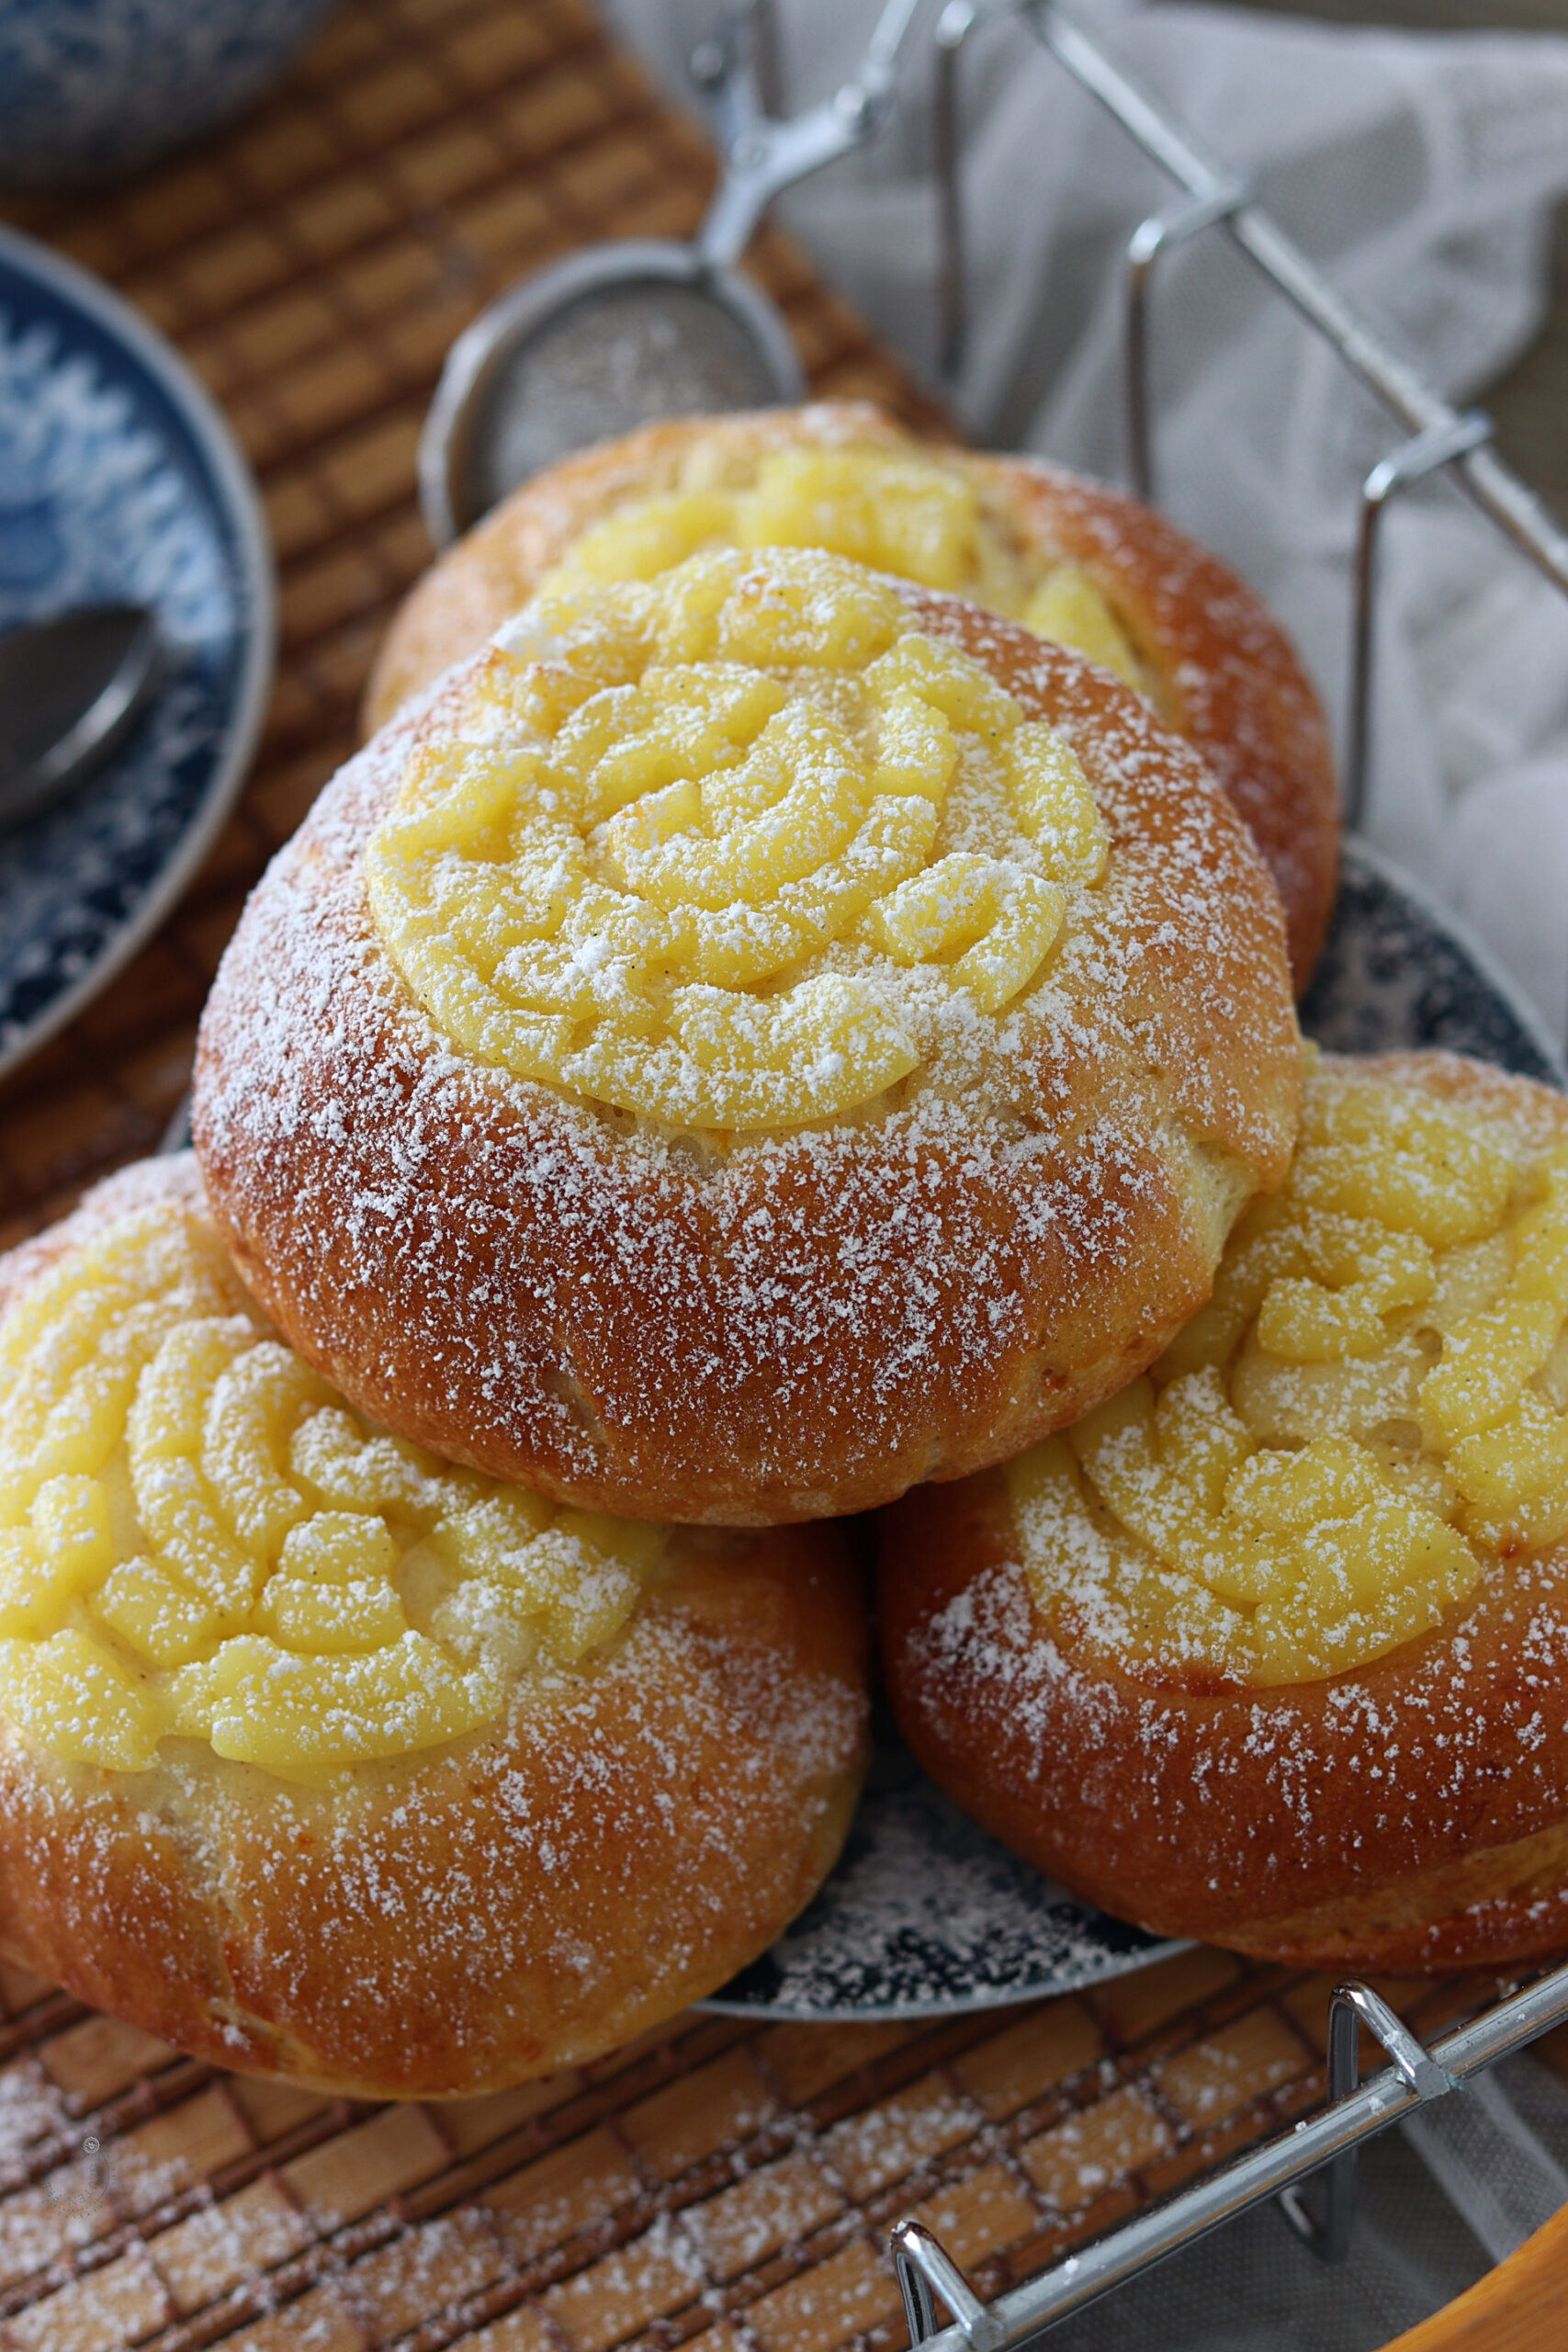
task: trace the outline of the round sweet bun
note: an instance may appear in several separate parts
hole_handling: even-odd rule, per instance
[[[1289,639],[1255,594],[1215,558],[1148,507],[1094,481],[1037,459],[921,443],[871,402],[847,401],[664,422],[570,458],[532,478],[435,561],[394,616],[370,679],[365,707],[367,732],[491,636],[535,591],[585,532],[641,502],[693,487],[704,491],[749,484],[764,460],[784,452],[863,450],[915,456],[972,487],[993,559],[991,580],[910,575],[984,603],[1060,563],[1080,570],[1106,601],[1142,687],[1162,722],[1194,743],[1252,831],[1283,900],[1296,993],[1306,988],[1327,931],[1337,881],[1339,819],[1333,762],[1322,709]],[[1066,640],[1103,659],[1101,647],[1068,633]],[[889,571],[903,569],[886,550],[873,559]]]
[[[840,1849],[864,1768],[867,1625],[861,1583],[834,1530],[719,1536],[673,1529],[621,1623],[569,1663],[546,1645],[475,1729],[344,1765],[282,1768],[219,1752],[206,1736],[168,1736],[131,1766],[102,1761],[120,1735],[95,1707],[102,1689],[122,1700],[152,1669],[104,1630],[129,1621],[100,1587],[24,1635],[14,1547],[0,1579],[0,1951],[93,2004],[211,2063],[367,2098],[473,2096],[604,2052],[711,1992],[766,1948],[813,1894]],[[174,1253],[231,1306],[198,1179],[189,1159],[128,1170],[46,1238],[0,1262],[0,1364],[29,1306],[81,1272],[107,1298],[131,1251]],[[220,1331],[267,1376],[303,1377],[321,1427],[341,1433],[344,1417],[242,1309]],[[122,1445],[169,1446],[145,1418],[150,1388],[182,1343],[175,1313],[164,1352],[142,1376]],[[481,1519],[509,1504],[468,1478],[468,1507]],[[594,1607],[622,1571],[609,1553],[590,1574]],[[62,1297],[58,1349],[68,1356],[82,1315]],[[209,1399],[204,1476],[212,1473],[214,1424],[234,1397]],[[107,1333],[98,1361],[124,1342],[145,1302]],[[144,1556],[118,1573],[128,1589],[159,1569]],[[68,1565],[58,1553],[39,1573],[61,1580]],[[407,1490],[412,1448],[393,1462]],[[448,1476],[427,1462],[413,1483]]]
[[[1345,1668],[1295,1679],[1245,1679],[1200,1640],[1184,1657],[1134,1651],[1111,1585],[1077,1586],[1072,1606],[1047,1605],[1030,1563],[1029,1479],[1019,1464],[905,1499],[884,1519],[878,1602],[886,1676],[901,1727],[926,1769],[985,1826],[1082,1898],[1159,1933],[1203,1939],[1291,1965],[1404,1972],[1514,1963],[1568,1945],[1568,1340],[1560,1336],[1515,1417],[1531,1434],[1513,1493],[1500,1498],[1481,1478],[1448,1514],[1472,1551],[1444,1605],[1422,1605],[1419,1630]],[[1568,1226],[1568,1102],[1555,1091],[1449,1056],[1410,1054],[1323,1068],[1331,1086],[1375,1080],[1485,1120],[1488,1137],[1529,1158],[1556,1154],[1548,1206],[1557,1230],[1531,1246],[1568,1306],[1561,1254]],[[1070,1590],[1092,1562],[1088,1517],[1073,1511],[1053,1521],[1052,1594]],[[1429,1367],[1428,1303],[1394,1313],[1398,1347],[1414,1338]],[[1446,1468],[1462,1478],[1485,1468],[1486,1439],[1450,1448]],[[1332,1611],[1319,1596],[1312,1636],[1332,1637]],[[1454,1250],[1472,1273],[1487,1241]],[[1428,1521],[1418,1542],[1445,1546]]]
[[[195,1139],[215,1211],[242,1274],[295,1348],[378,1420],[439,1453],[565,1499],[633,1517],[747,1526],[847,1513],[1006,1456],[1123,1385],[1205,1298],[1225,1234],[1246,1199],[1283,1177],[1298,1111],[1302,1073],[1277,900],[1244,828],[1188,746],[1156,725],[1140,698],[1081,659],[973,607],[814,554],[731,557],[739,610],[804,576],[814,613],[843,584],[951,662],[953,647],[1076,754],[1076,789],[1102,842],[1100,879],[1066,891],[1067,924],[1042,976],[993,1022],[959,1012],[945,973],[926,972],[943,1005],[926,1061],[847,1110],[752,1131],[705,1132],[525,1078],[452,1045],[395,967],[370,909],[365,854],[413,763],[454,733],[513,655],[483,653],[398,718],[340,774],[257,888],[221,965],[202,1025],[195,1091]],[[684,594],[675,572],[620,597]]]

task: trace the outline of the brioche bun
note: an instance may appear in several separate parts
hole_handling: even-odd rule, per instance
[[[379,652],[365,700],[368,732],[492,634],[590,530],[652,498],[745,487],[780,453],[863,451],[918,458],[974,492],[988,561],[970,577],[917,568],[910,576],[1014,613],[1029,583],[1060,564],[1083,576],[1103,600],[1134,674],[1162,722],[1192,742],[1246,820],[1282,897],[1296,992],[1305,989],[1326,933],[1337,888],[1339,820],[1333,763],[1322,709],[1289,640],[1258,598],[1222,563],[1156,512],[1098,482],[1041,460],[921,443],[869,401],[845,401],[660,423],[571,457],[531,478],[431,566],[396,614]],[[1103,621],[1091,618],[1092,642],[1069,633],[1065,641],[1104,659]],[[886,550],[868,558],[892,572],[903,569]],[[1059,611],[1041,633],[1077,625]]]
[[[11,1637],[0,1642],[0,1953],[209,2063],[369,2098],[470,2096],[593,2057],[709,1994],[763,1951],[807,1900],[838,1856],[864,1769],[867,1629],[860,1582],[835,1530],[715,1535],[673,1529],[630,1600],[614,1552],[571,1550],[558,1521],[541,1554],[554,1605],[602,1611],[585,1651],[542,1635],[536,1656],[500,1673],[473,1728],[444,1740],[420,1723],[419,1691],[401,1703],[426,1746],[402,1753],[352,1678],[376,1657],[271,1656],[271,1674],[344,1669],[350,1740],[379,1751],[345,1763],[251,1761],[270,1735],[267,1694],[254,1682],[220,1733],[164,1736],[124,1765],[123,1730],[103,1695],[130,1711],[259,1647],[254,1635],[196,1634],[187,1664],[156,1665],[123,1637],[127,1618],[99,1581],[59,1599],[29,1635],[17,1633],[21,1572],[8,1554],[0,1595]],[[301,1385],[254,1311],[223,1295],[223,1268],[189,1158],[135,1169],[100,1188],[75,1216],[0,1265],[0,1367],[16,1340],[24,1390],[51,1349],[64,1362],[82,1322],[77,1270],[114,1308],[87,1372],[129,1344],[126,1314],[162,1314],[175,1350],[193,1325],[189,1301],[126,1289],[148,1253],[175,1253],[237,1312],[202,1324],[239,1350],[234,1361]],[[393,1503],[359,1524],[382,1544],[414,1488],[455,1484],[446,1471],[371,1435]],[[169,1450],[147,1413],[168,1349],[140,1377],[127,1428],[97,1482],[123,1494],[127,1446]],[[214,1447],[234,1396],[212,1392],[199,1465],[222,1526],[244,1521],[243,1489],[214,1485]],[[171,1572],[145,1524],[118,1531],[123,1584]],[[506,1494],[457,1479],[458,1507],[504,1514]],[[345,1416],[307,1379],[308,1420],[340,1432]],[[503,1594],[460,1583],[475,1624],[502,1610]],[[620,1605],[604,1621],[604,1584],[619,1576]],[[308,1493],[296,1471],[295,1555]],[[46,1310],[40,1331],[21,1330],[30,1307]]]
[[[906,1498],[884,1520],[878,1606],[887,1679],[903,1732],[926,1769],[986,1826],[1086,1900],[1159,1934],[1200,1938],[1290,1965],[1404,1972],[1513,1963],[1568,1947],[1568,1479],[1549,1467],[1553,1434],[1568,1465],[1568,1412],[1556,1404],[1568,1350],[1560,1337],[1514,1412],[1534,1450],[1509,1495],[1497,1496],[1493,1455],[1513,1442],[1506,1417],[1477,1439],[1425,1444],[1401,1493],[1436,1498],[1447,1524],[1413,1528],[1417,1569],[1448,1548],[1450,1584],[1422,1596],[1409,1637],[1380,1610],[1394,1591],[1313,1602],[1308,1643],[1347,1638],[1371,1653],[1337,1670],[1295,1671],[1247,1633],[1233,1644],[1212,1604],[1207,1630],[1168,1570],[1157,1598],[1166,1624],[1093,1560],[1098,1540],[1126,1542],[1104,1504],[1102,1444],[1121,1449],[1110,1471],[1126,1473],[1135,1420],[1074,1439],[1083,1507],[1056,1519],[1048,1557],[1029,1533],[1032,1471],[1026,1463]],[[1524,1170],[1554,1164],[1545,1214],[1560,1218],[1568,1194],[1568,1101],[1545,1088],[1445,1056],[1410,1054],[1324,1067],[1328,1088],[1387,1087],[1396,1101],[1455,1110]],[[1489,1238],[1454,1247],[1433,1297],[1390,1312],[1388,1350],[1346,1361],[1369,1395],[1413,1345],[1419,1373],[1461,1361],[1483,1315],[1513,1312],[1507,1299],[1432,1330],[1454,1280],[1475,1277]],[[1228,1358],[1233,1399],[1259,1384],[1256,1328]],[[1230,1267],[1271,1237],[1241,1227],[1207,1317],[1224,1314]],[[1398,1450],[1409,1442],[1372,1404],[1358,1443]],[[1529,1248],[1545,1266],[1562,1238],[1528,1242],[1515,1223],[1515,1284]],[[1292,1405],[1286,1371],[1267,1369],[1272,1408]],[[1320,1357],[1297,1394],[1326,1395]],[[1324,1425],[1351,1430],[1357,1408]]]
[[[660,1116],[608,1079],[609,1102],[500,1067],[434,1021],[388,950],[367,892],[367,850],[434,762],[513,757],[495,698],[534,692],[526,649],[480,654],[392,724],[343,771],[257,888],[221,965],[201,1028],[194,1132],[214,1210],[241,1273],[293,1346],[377,1419],[441,1453],[569,1501],[632,1517],[749,1526],[840,1514],[884,1502],[922,1478],[959,1476],[1066,1422],[1141,1369],[1206,1295],[1225,1233],[1246,1199],[1283,1176],[1298,1110],[1300,1063],[1277,899],[1242,825],[1191,751],[1103,671],[987,613],[824,557],[767,555],[729,562],[737,605],[771,612],[786,576],[887,609],[938,665],[953,659],[1068,760],[1103,847],[1100,879],[1065,884],[1066,926],[1042,971],[993,1019],[931,965],[914,972],[935,1025],[895,1081],[836,1110],[715,1132],[713,1110]],[[825,988],[902,989],[902,969],[847,943],[827,953]],[[468,972],[455,1014],[513,1023],[513,1009]],[[831,1050],[811,1063],[827,1086],[844,1057]]]

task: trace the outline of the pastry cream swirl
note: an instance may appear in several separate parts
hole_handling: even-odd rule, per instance
[[[1310,1078],[1302,1138],[1286,1190],[1249,1209],[1232,1235],[1212,1299],[1153,1370],[1069,1431],[1009,1465],[1010,1487],[1037,1599],[1145,1668],[1265,1685],[1314,1679],[1367,1662],[1433,1626],[1476,1586],[1486,1556],[1568,1536],[1568,1147],[1530,1153],[1502,1122],[1408,1088],[1320,1068]]]
[[[271,1331],[240,1286],[207,1219],[165,1202],[127,1214],[36,1282],[0,1321],[0,1713],[62,1759],[136,1771],[151,1765],[164,1738],[204,1740],[219,1754],[295,1777],[434,1746],[497,1718],[512,1682],[529,1665],[570,1667],[621,1633],[664,1546],[664,1530],[573,1512],[448,1464],[372,1428]]]
[[[906,975],[995,1018],[1037,982],[1057,945],[1076,891],[1094,887],[1106,866],[1107,838],[1086,778],[1066,738],[1034,720],[968,656],[922,633],[893,588],[854,564],[818,551],[699,554],[652,582],[575,590],[538,600],[501,635],[473,689],[461,733],[418,751],[366,854],[372,914],[392,959],[439,1029],[477,1057],[597,1101],[685,1128],[758,1132],[828,1119],[871,1101],[918,1066],[922,1052]]]
[[[1081,566],[1064,559],[1016,549],[985,506],[975,481],[930,456],[852,447],[782,449],[761,455],[749,479],[737,482],[694,480],[671,492],[630,503],[581,535],[544,583],[546,593],[571,584],[648,579],[699,551],[714,548],[816,547],[934,589],[958,594],[1021,622],[1038,635],[1072,647],[1146,694],[1152,683],[1109,600]],[[692,470],[699,472],[703,453],[692,452]]]

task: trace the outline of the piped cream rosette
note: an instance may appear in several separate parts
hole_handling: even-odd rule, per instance
[[[571,1668],[623,1634],[667,1547],[666,1528],[581,1514],[448,1464],[367,1423],[274,1333],[238,1281],[208,1219],[161,1199],[130,1212],[42,1276],[0,1322],[0,1712],[60,1758],[134,1772],[152,1765],[164,1740],[203,1740],[220,1756],[293,1777],[415,1752],[491,1724],[527,1669]]]
[[[786,1129],[848,1113],[883,1093],[931,1056],[932,1031],[1003,1014],[1042,975],[1067,922],[1071,893],[1094,888],[1106,867],[1107,834],[1073,747],[955,648],[923,632],[893,587],[843,560],[809,551],[752,559],[726,550],[695,557],[656,582],[547,594],[500,634],[463,737],[423,745],[366,855],[371,906],[392,958],[438,1026],[467,1050],[513,1071],[677,1126],[744,1132]]]
[[[1215,1671],[1258,1687],[1302,1681],[1367,1663],[1433,1628],[1476,1589],[1488,1557],[1568,1538],[1568,1141],[1548,1145],[1465,1101],[1444,1101],[1338,1063],[1316,1066],[1289,1183],[1247,1212],[1229,1244],[1212,1300],[1145,1378],[1057,1439],[1008,1466],[1009,1491],[1042,1603],[1166,1672]]]
[[[818,548],[939,591],[961,594],[1095,661],[1140,691],[1158,708],[1165,697],[1156,673],[1137,652],[1109,596],[1080,563],[1060,552],[1023,544],[982,498],[980,480],[952,461],[952,453],[862,446],[784,447],[759,453],[750,480],[702,480],[701,451],[694,453],[690,483],[631,502],[581,533],[539,585],[546,595],[581,584],[649,579],[700,552],[721,548]]]
[[[964,598],[1084,655],[1134,686],[1164,724],[1191,740],[1244,816],[1282,895],[1297,988],[1304,987],[1332,910],[1337,869],[1337,799],[1325,729],[1312,689],[1280,629],[1240,580],[1163,518],[1104,485],[1035,460],[919,442],[868,402],[848,401],[666,421],[574,455],[532,477],[434,564],[393,618],[367,695],[367,724],[375,729],[540,592],[653,577],[701,551],[816,547],[924,587]]]

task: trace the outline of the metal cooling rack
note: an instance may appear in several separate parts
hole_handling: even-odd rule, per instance
[[[1156,483],[1149,360],[1151,287],[1160,255],[1206,231],[1222,230],[1390,412],[1407,435],[1364,479],[1353,571],[1350,692],[1343,760],[1347,824],[1361,824],[1369,770],[1380,523],[1395,496],[1427,477],[1447,469],[1513,543],[1568,597],[1568,541],[1532,493],[1489,448],[1494,424],[1483,411],[1457,411],[1390,350],[1253,198],[1246,183],[1218,162],[1054,0],[948,0],[936,27],[935,141],[941,232],[940,309],[943,370],[956,373],[967,328],[959,118],[961,61],[971,38],[997,20],[1019,18],[1181,190],[1174,202],[1141,220],[1125,246],[1124,391],[1130,474],[1136,493],[1153,503]],[[914,2220],[895,2224],[890,2238],[912,2344],[937,2352],[1018,2352],[1063,2319],[1250,2208],[1275,2197],[1296,2233],[1327,2262],[1348,2254],[1358,2148],[1424,2103],[1462,2088],[1472,2076],[1568,2019],[1568,1965],[1554,1970],[1427,2050],[1369,1986],[1351,1982],[1336,1988],[1330,2004],[1328,2104],[1323,2110],[987,2304],[979,2301],[936,2236]],[[1359,2035],[1365,2027],[1392,2062],[1364,2086],[1359,2084]],[[1321,2171],[1325,2189],[1314,2212],[1305,2188]]]
[[[941,231],[939,297],[942,361],[949,375],[957,369],[966,334],[964,204],[960,174],[959,91],[962,56],[972,38],[990,23],[1019,19],[1181,189],[1174,202],[1140,221],[1125,246],[1124,393],[1130,473],[1135,493],[1154,503],[1156,481],[1149,379],[1149,296],[1159,257],[1209,230],[1221,229],[1273,287],[1337,353],[1346,368],[1377,397],[1409,436],[1372,469],[1362,485],[1353,581],[1352,658],[1347,737],[1343,756],[1346,821],[1354,830],[1363,821],[1369,761],[1378,550],[1382,518],[1398,493],[1438,471],[1449,470],[1499,529],[1568,597],[1568,540],[1534,495],[1490,449],[1494,421],[1481,410],[1457,411],[1387,346],[1253,198],[1247,183],[1219,162],[1066,10],[1052,0],[948,0],[936,27],[935,151]]]
[[[1359,2147],[1423,2104],[1463,2088],[1472,2076],[1568,2018],[1568,1971],[1559,1967],[1427,2050],[1373,1991],[1359,1982],[1336,1987],[1330,2005],[1329,2099],[1325,2109],[992,2301],[983,2304],[934,2235],[917,2221],[896,2223],[889,2235],[913,2346],[934,2352],[1018,2352],[1060,2321],[1255,2206],[1277,2197],[1292,2226],[1325,2261],[1341,2261],[1349,2250]],[[1358,2086],[1359,2030],[1365,2026],[1393,2062],[1364,2086]],[[1310,2176],[1327,2171],[1322,2213],[1312,2212],[1303,2193]],[[939,2303],[953,2316],[947,2327],[938,2326]]]

